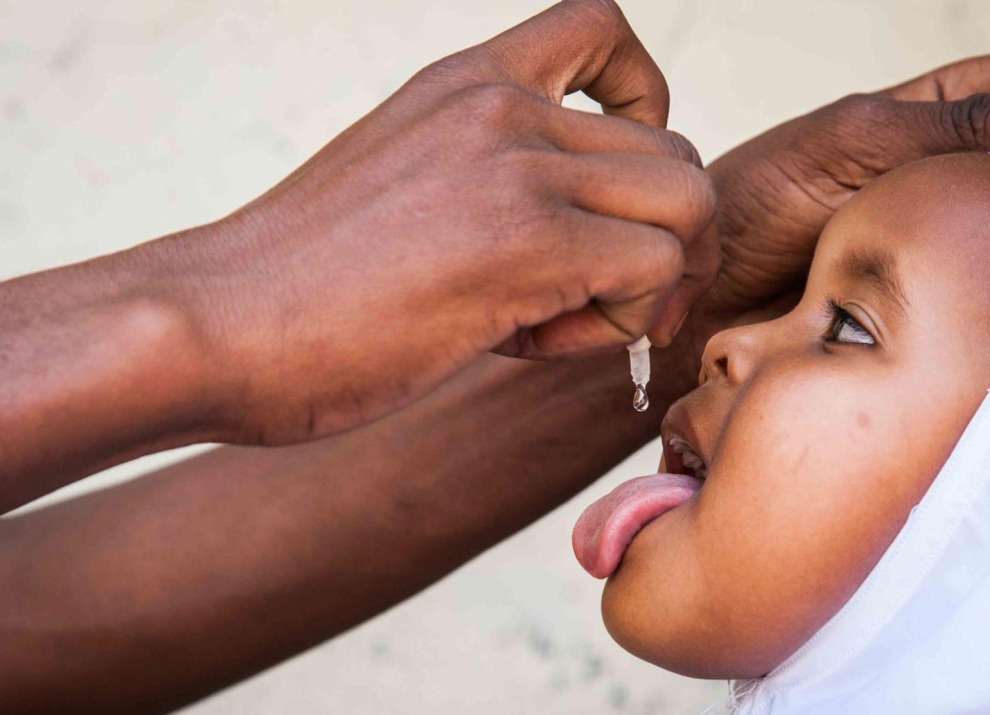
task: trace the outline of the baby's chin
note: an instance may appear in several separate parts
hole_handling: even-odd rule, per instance
[[[630,602],[624,585],[614,585],[610,582],[603,593],[602,604],[603,621],[611,637],[627,652],[645,661],[671,672],[688,677],[712,680],[732,680],[762,677],[782,663],[792,653],[755,652],[751,643],[725,644],[721,638],[717,643],[700,637],[671,633],[669,628],[644,619],[637,606]],[[660,606],[655,618],[664,618],[665,610]],[[651,636],[657,629],[664,632],[660,637]]]
[[[675,510],[645,527],[630,544],[619,567],[608,580],[602,596],[602,617],[607,630],[615,641],[631,654],[669,671],[693,678],[712,679],[740,679],[764,676],[788,657],[805,641],[785,643],[777,639],[778,633],[768,633],[766,638],[752,638],[750,633],[734,635],[717,611],[718,599],[709,599],[710,594],[689,594],[668,587],[679,580],[670,561],[670,553],[678,550],[677,544],[690,537],[692,509],[684,508]]]

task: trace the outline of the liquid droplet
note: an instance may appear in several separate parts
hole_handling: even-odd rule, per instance
[[[649,397],[645,386],[637,383],[635,390],[633,400],[633,407],[638,412],[645,412],[649,406]]]

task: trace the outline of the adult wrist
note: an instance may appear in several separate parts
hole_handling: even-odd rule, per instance
[[[219,228],[211,224],[153,241],[107,259],[116,263],[111,270],[121,280],[112,306],[126,326],[121,335],[131,349],[144,353],[149,380],[157,381],[160,414],[170,417],[173,440],[186,443],[234,441],[239,421],[237,403],[237,370],[224,353],[225,336],[218,330],[217,312],[222,304],[216,294],[217,287],[203,280],[204,254]]]
[[[168,272],[150,250],[133,250],[13,280],[0,285],[0,333],[4,342],[4,360],[0,362],[0,382],[4,387],[4,398],[0,405],[0,424],[5,438],[0,441],[0,456],[4,465],[5,488],[0,496],[0,514],[84,476],[148,453],[199,442],[214,441],[223,436],[218,384],[211,360],[197,333],[195,318],[178,298],[181,292],[169,290]]]

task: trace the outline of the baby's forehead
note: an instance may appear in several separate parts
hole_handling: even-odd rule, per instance
[[[876,253],[889,255],[906,269],[912,267],[964,267],[967,274],[977,274],[982,278],[990,277],[990,155],[971,153],[945,155],[913,162],[883,176],[868,185],[835,214],[823,233],[816,260],[824,254],[834,258],[843,253]]]

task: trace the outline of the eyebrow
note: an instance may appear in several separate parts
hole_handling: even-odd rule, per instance
[[[892,308],[904,314],[909,303],[898,274],[896,259],[893,254],[884,251],[855,249],[845,253],[839,263],[839,270],[846,276],[867,281]]]

